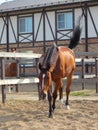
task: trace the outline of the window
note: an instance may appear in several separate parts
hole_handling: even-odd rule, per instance
[[[19,33],[28,33],[32,32],[32,17],[23,17],[19,18]]]
[[[72,12],[66,12],[64,13],[58,13],[57,16],[57,26],[58,30],[71,29],[73,28],[73,16]]]

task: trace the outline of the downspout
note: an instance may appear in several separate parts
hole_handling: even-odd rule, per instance
[[[6,42],[7,46],[6,47],[8,53],[9,51],[9,17],[7,12],[6,19]]]

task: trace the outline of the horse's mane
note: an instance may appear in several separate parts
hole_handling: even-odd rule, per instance
[[[50,66],[51,67],[55,66],[56,60],[57,62],[58,52],[58,48],[54,42],[47,51],[44,61],[44,67]]]

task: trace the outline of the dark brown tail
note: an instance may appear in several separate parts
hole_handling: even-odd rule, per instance
[[[68,47],[71,49],[75,48],[79,43],[81,32],[80,24],[79,26],[78,24],[75,28],[74,32],[73,30],[73,35],[71,39],[70,38],[70,43]]]

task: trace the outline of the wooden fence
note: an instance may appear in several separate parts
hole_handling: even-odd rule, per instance
[[[31,77],[27,77],[23,78],[22,76],[20,79],[19,74],[19,63],[23,61],[24,58],[26,62],[27,61],[29,60],[27,59],[34,59],[38,60],[41,56],[41,54],[27,53],[20,53],[4,52],[0,52],[1,69],[1,76],[0,83],[2,91],[2,103],[5,103],[6,96],[5,89],[5,85],[12,84],[22,84],[37,83],[38,85],[39,81],[38,78],[33,76]],[[73,76],[73,82],[77,82],[82,83],[83,89],[85,86],[85,82],[92,83],[96,83],[96,91],[98,94],[98,52],[94,52],[88,53],[90,52],[86,53],[88,52],[81,52],[83,53],[78,53],[77,52],[76,57],[80,57],[78,58],[76,58],[76,62],[77,66],[79,64],[82,68],[81,76],[80,74],[76,75]],[[10,78],[8,79],[5,78],[5,63],[7,58],[9,58],[9,62],[12,62],[12,59],[10,58],[14,58],[13,62],[17,62],[17,77],[13,79]],[[93,64],[95,68],[95,73],[93,74],[88,74],[88,76],[85,72],[85,64]]]
[[[80,64],[82,68],[82,72],[80,73],[82,73],[81,77],[78,78],[78,80],[74,80],[74,82],[81,82],[82,84],[82,89],[86,88],[85,87],[85,83],[87,82],[88,83],[95,83],[96,85],[96,91],[98,94],[98,52],[77,52],[76,54],[75,52],[76,58],[76,63],[77,67],[79,63]],[[94,68],[94,73],[92,73],[92,71],[89,73],[88,71],[86,74],[86,68],[88,68],[88,66],[92,68],[90,69],[92,69],[93,66]]]
[[[27,77],[25,78],[21,77],[20,79],[19,72],[19,65],[21,60],[22,62],[24,58],[25,61],[28,61],[28,59],[33,59],[31,60],[35,59],[37,61],[41,56],[41,54],[27,53],[20,53],[4,52],[0,52],[1,69],[1,77],[0,82],[2,93],[2,103],[5,103],[6,96],[5,89],[5,85],[9,85],[10,84],[15,85],[22,84],[37,83],[38,85],[39,81],[37,77]],[[8,61],[14,63],[12,62],[16,62],[17,64],[17,77],[11,79],[11,77],[8,79],[6,79],[5,74],[5,63],[8,62]],[[6,59],[10,58],[9,59],[9,60]],[[15,59],[12,59],[13,58]]]

